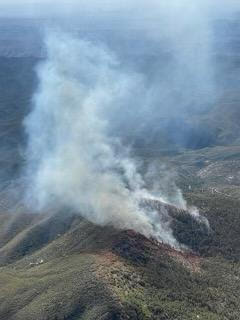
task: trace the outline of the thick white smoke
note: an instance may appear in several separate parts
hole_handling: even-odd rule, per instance
[[[91,221],[102,225],[109,224],[126,229],[131,228],[149,237],[151,236],[177,247],[177,243],[172,234],[167,222],[163,222],[156,212],[142,209],[140,204],[143,198],[152,198],[151,194],[145,189],[143,180],[137,169],[136,165],[116,138],[111,138],[108,134],[108,121],[106,114],[116,108],[123,107],[122,112],[126,112],[131,97],[137,94],[143,85],[141,76],[121,71],[117,60],[112,53],[102,46],[78,39],[60,32],[52,31],[47,33],[46,42],[48,57],[46,61],[38,67],[39,88],[34,97],[34,106],[32,111],[25,121],[25,125],[29,140],[27,152],[28,197],[26,201],[39,210],[45,210],[54,206],[59,207],[69,207]]]

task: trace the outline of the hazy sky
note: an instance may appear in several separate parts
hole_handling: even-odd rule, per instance
[[[238,10],[240,6],[239,0],[171,0],[171,5],[169,4],[169,0],[138,0],[140,1],[132,0],[123,0],[119,1],[101,0],[44,0],[1,0],[0,5],[0,16],[5,17],[13,16],[22,17],[47,17],[68,16],[77,15],[82,13],[95,14],[100,14],[104,12],[108,13],[113,12],[117,14],[128,11],[133,13],[134,15],[138,14],[142,17],[146,13],[166,7],[178,7],[191,6],[197,4],[210,10],[220,12],[218,11]]]

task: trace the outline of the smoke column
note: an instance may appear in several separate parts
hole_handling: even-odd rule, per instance
[[[27,151],[27,168],[28,186],[26,202],[34,208],[41,210],[66,207],[71,209],[93,222],[102,225],[110,224],[118,228],[133,229],[149,237],[154,237],[177,247],[178,245],[172,234],[167,222],[161,222],[161,218],[156,212],[142,209],[140,203],[143,198],[152,198],[151,194],[145,189],[144,182],[135,164],[121,144],[119,140],[108,135],[108,120],[105,115],[119,106],[126,106],[131,96],[136,94],[143,82],[140,75],[121,72],[119,64],[116,58],[109,50],[100,45],[93,44],[84,40],[80,40],[62,32],[48,31],[46,36],[47,60],[38,67],[39,88],[33,99],[34,108],[25,121],[25,126],[29,139]]]
[[[215,104],[220,93],[216,84],[215,46],[219,39],[218,29],[216,23],[221,17],[234,15],[238,5],[224,1],[223,7],[216,1],[205,1],[175,0],[170,2],[165,0],[158,2],[151,0],[147,6],[144,1],[116,4],[108,1],[100,4],[94,1],[85,2],[80,6],[75,4],[67,6],[73,9],[63,27],[72,32],[65,33],[50,29],[46,32],[45,43],[48,58],[38,66],[37,71],[39,82],[38,90],[34,95],[32,111],[25,121],[25,127],[28,137],[26,174],[28,183],[26,203],[39,210],[50,210],[64,207],[77,212],[89,220],[102,225],[110,224],[123,229],[129,228],[171,244],[177,246],[164,214],[161,218],[156,212],[144,209],[141,205],[142,198],[154,198],[186,209],[187,205],[169,172],[160,182],[153,165],[149,172],[142,177],[136,161],[130,156],[126,146],[140,141],[140,146],[155,146],[163,143],[163,148],[171,144],[178,146],[194,146],[195,141],[191,142],[195,116],[201,115]],[[201,124],[199,131],[200,136],[211,129]],[[151,183],[151,190],[145,186],[146,177]],[[198,212],[193,208],[193,214],[198,218]],[[59,12],[59,17],[64,17],[64,13]],[[204,142],[198,147],[205,147]]]

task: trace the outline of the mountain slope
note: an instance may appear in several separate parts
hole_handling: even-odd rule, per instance
[[[9,320],[22,319],[154,319],[237,319],[240,313],[238,292],[240,288],[239,258],[234,260],[229,259],[229,252],[220,252],[209,242],[210,249],[203,246],[201,255],[191,251],[179,252],[167,246],[148,239],[132,231],[120,231],[110,227],[101,227],[90,223],[77,216],[64,213],[51,216],[20,216],[14,217],[1,215],[7,229],[1,229],[1,245],[0,254],[1,258],[0,281],[1,285],[0,300],[0,318]],[[179,238],[182,231],[186,234],[199,234],[194,226],[189,230],[189,219],[184,221],[182,211],[177,218],[176,213],[172,223]],[[216,235],[221,229],[218,224],[220,217],[216,217]],[[21,219],[22,227],[17,230],[13,228]]]

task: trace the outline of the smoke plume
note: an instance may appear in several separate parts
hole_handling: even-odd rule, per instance
[[[202,114],[216,102],[219,92],[217,87],[214,54],[218,37],[215,29],[216,23],[224,14],[221,6],[215,0],[210,4],[206,1],[164,1],[159,2],[151,1],[147,6],[144,1],[126,3],[122,5],[113,4],[107,1],[100,5],[94,2],[83,2],[81,6],[64,4],[61,8],[75,8],[62,23],[70,32],[47,30],[45,40],[47,59],[36,68],[39,80],[38,90],[34,95],[32,111],[25,120],[25,126],[28,138],[26,175],[28,183],[26,202],[39,210],[66,207],[77,212],[91,221],[103,225],[110,224],[120,228],[131,228],[146,235],[151,236],[177,247],[177,243],[170,230],[168,219],[160,217],[154,210],[148,210],[141,205],[142,199],[158,199],[185,209],[187,205],[180,190],[176,186],[173,179],[157,181],[155,172],[151,172],[142,177],[138,161],[132,157],[127,147],[147,146],[152,148],[156,143],[164,147],[169,144],[184,147],[202,147],[211,142],[211,134],[199,142],[198,135],[202,138],[209,130],[204,127],[197,128],[192,120],[196,114]],[[233,15],[236,5],[232,1],[227,14]],[[152,188],[146,187],[145,177],[152,180]],[[197,210],[193,210],[194,215],[198,216]],[[69,16],[73,20],[70,27]],[[65,15],[59,11],[59,17]]]
[[[176,242],[172,235],[167,223],[161,223],[157,212],[144,210],[140,204],[143,198],[152,198],[151,194],[145,189],[144,182],[133,160],[128,156],[128,152],[121,144],[119,140],[108,135],[108,119],[104,116],[107,112],[127,103],[132,95],[138,91],[141,78],[137,75],[132,75],[121,72],[118,61],[111,52],[105,48],[60,32],[48,32],[46,42],[48,57],[46,61],[38,67],[39,88],[34,97],[34,107],[32,113],[24,120],[29,139],[27,154],[28,158],[27,174],[29,179],[29,186],[27,202],[40,210],[55,207],[67,207],[79,213],[91,221],[102,225],[109,224],[119,228],[131,228],[149,237],[151,236],[175,246]]]

